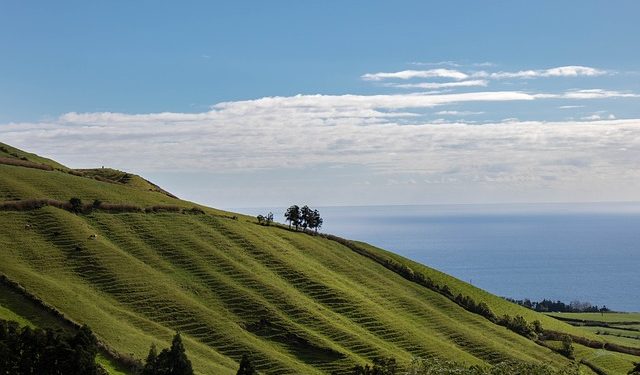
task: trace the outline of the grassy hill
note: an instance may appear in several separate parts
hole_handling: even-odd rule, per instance
[[[50,170],[0,161],[0,202],[34,199],[66,201],[75,196],[88,203],[99,200],[106,206],[79,214],[49,205],[31,209],[17,209],[10,203],[0,215],[0,272],[73,322],[88,324],[109,350],[143,359],[151,343],[167,347],[176,329],[180,331],[197,374],[234,374],[241,356],[250,353],[260,372],[302,374],[344,373],[354,366],[381,356],[392,356],[405,365],[415,356],[444,358],[471,364],[488,365],[511,359],[547,363],[560,368],[571,362],[555,352],[461,307],[447,296],[412,281],[389,268],[390,262],[401,264],[458,293],[486,303],[496,315],[522,316],[528,321],[539,320],[544,328],[604,343],[602,336],[523,308],[442,273],[389,252],[361,243],[353,243],[370,257],[329,238],[290,231],[279,226],[259,226],[254,218],[209,208],[178,199],[145,180],[112,169],[75,170],[0,143],[8,151],[35,163],[50,165]],[[62,319],[4,285],[0,290],[0,316],[36,325],[66,325]],[[637,357],[580,346],[577,358],[586,358],[608,374],[627,373]],[[109,204],[140,208],[117,212],[106,208]],[[105,366],[115,375],[116,365],[103,358]]]

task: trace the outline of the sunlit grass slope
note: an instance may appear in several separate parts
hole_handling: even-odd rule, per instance
[[[252,218],[205,208],[205,214],[161,213],[110,213],[98,211],[77,215],[51,206],[32,211],[0,211],[0,271],[76,322],[89,324],[100,339],[115,350],[144,358],[151,342],[165,348],[176,330],[182,332],[189,355],[198,374],[234,374],[241,354],[251,354],[257,367],[265,373],[316,374],[341,372],[379,356],[393,356],[405,364],[414,356],[436,356],[472,364],[489,364],[511,359],[566,365],[569,360],[480,316],[467,311],[440,294],[412,282],[340,244],[324,238],[256,224]],[[66,200],[72,197],[145,206],[168,204],[189,208],[195,205],[158,192],[62,173],[0,164],[0,200],[38,198]],[[452,290],[485,301],[497,314],[524,315],[530,320],[540,319],[545,327],[596,338],[593,334],[511,304],[460,281],[425,267],[420,270],[435,280],[446,282]],[[419,268],[424,267],[392,254],[368,246],[369,250]],[[9,315],[13,308],[0,300],[4,314]],[[629,358],[615,365],[632,367]]]

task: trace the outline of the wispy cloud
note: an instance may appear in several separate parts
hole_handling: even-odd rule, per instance
[[[536,98],[543,99],[551,99],[555,98],[560,99],[595,99],[618,98],[638,98],[640,95],[630,92],[625,92],[613,90],[597,89],[583,89],[579,90],[572,90],[559,94],[542,93],[532,95]]]
[[[576,66],[563,66],[537,70],[523,70],[512,72],[508,72],[502,71],[498,72],[478,71],[469,71],[465,72],[459,69],[446,69],[442,68],[423,70],[406,70],[394,72],[388,72],[368,73],[361,76],[362,79],[368,81],[378,81],[390,79],[398,79],[405,80],[423,78],[436,78],[451,79],[459,81],[468,79],[469,78],[498,80],[507,79],[528,79],[552,77],[594,77],[614,73],[610,71],[584,66],[574,65]],[[492,66],[488,63],[481,66]],[[443,62],[443,63],[452,64],[449,62]],[[461,65],[454,65],[457,67]]]
[[[599,111],[590,115],[582,117],[581,120],[589,121],[593,121],[604,120],[604,119],[609,120],[615,120],[616,116],[612,114],[606,114],[606,111]]]
[[[591,77],[604,75],[610,73],[607,71],[585,66],[562,66],[558,67],[540,70],[524,70],[513,72],[488,72],[484,71],[476,72],[471,74],[472,77],[495,79],[511,79],[515,78],[520,79],[528,79],[550,77],[577,77],[582,76]]]
[[[387,86],[393,87],[409,89],[415,88],[426,89],[458,88],[461,87],[483,87],[488,85],[488,81],[484,80],[465,80],[467,81],[447,82],[426,82],[406,84],[398,84],[392,83]]]
[[[421,66],[442,66],[459,67],[463,65],[459,63],[454,61],[440,61],[438,62],[413,62],[409,63],[410,65]]]
[[[465,111],[447,110],[443,110],[445,111],[440,111],[435,113],[436,115],[449,116],[461,116],[476,115],[480,115],[485,113],[486,112],[479,111],[473,112],[475,111]]]
[[[564,105],[556,107],[559,109],[570,109],[583,108],[586,106],[582,105]]]
[[[378,81],[386,79],[401,79],[406,80],[416,78],[446,78],[458,80],[463,80],[469,77],[468,75],[457,70],[447,69],[431,69],[427,70],[407,70],[395,72],[390,72],[368,73],[361,76],[362,80],[373,81]]]

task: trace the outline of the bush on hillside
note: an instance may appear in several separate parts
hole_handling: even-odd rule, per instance
[[[398,367],[396,359],[391,357],[386,358],[377,358],[373,360],[373,365],[366,364],[363,366],[357,365],[353,368],[352,375],[395,375],[398,371]]]
[[[505,361],[488,368],[475,365],[476,366],[467,367],[459,363],[451,361],[447,361],[435,358],[426,359],[420,358],[414,358],[408,368],[407,375],[511,375],[516,374],[539,375],[577,375],[581,374],[580,368],[576,363],[560,369],[556,369],[544,364],[534,364],[516,361]]]
[[[257,372],[253,366],[247,354],[243,355],[240,362],[238,371],[237,371],[236,375],[257,375]]]
[[[82,201],[80,198],[74,197],[69,200],[70,207],[70,211],[75,213],[79,213],[83,211],[83,206]]]
[[[52,171],[54,168],[48,165],[32,162],[25,158],[17,158],[0,157],[0,164],[4,164],[9,165],[37,169],[48,171]],[[14,156],[18,157],[17,155]]]
[[[565,334],[562,340],[562,346],[560,350],[560,353],[570,359],[574,359],[574,348],[572,344],[573,342],[570,336]]]
[[[170,212],[181,212],[181,207],[173,205],[153,205],[155,206],[148,207],[143,210],[147,213],[151,213]]]

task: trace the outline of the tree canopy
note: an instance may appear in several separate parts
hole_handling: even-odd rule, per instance
[[[27,326],[21,328],[17,322],[12,321],[0,320],[0,374],[18,374],[63,375],[67,374],[88,375],[99,375],[99,367],[95,362],[95,357],[98,351],[97,340],[88,326],[82,326],[74,335],[50,329],[33,329]]]
[[[158,355],[155,344],[152,344],[144,367],[142,371],[142,375],[193,375],[193,370],[190,360],[187,358],[185,349],[181,338],[180,333],[176,333],[172,341],[171,347],[164,349]]]
[[[290,229],[293,225],[297,231],[300,226],[304,230],[311,229],[317,231],[323,225],[323,220],[318,210],[316,209],[311,209],[308,205],[304,205],[301,209],[298,205],[292,205],[285,212],[284,216],[289,225]]]

